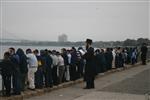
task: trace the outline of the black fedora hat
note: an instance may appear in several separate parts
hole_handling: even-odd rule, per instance
[[[92,40],[90,39],[86,39],[86,43],[91,44],[92,44]]]

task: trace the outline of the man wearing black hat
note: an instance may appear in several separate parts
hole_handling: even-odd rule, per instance
[[[86,61],[85,69],[84,78],[85,82],[86,80],[86,87],[83,89],[90,89],[94,88],[94,80],[96,73],[95,62],[94,49],[95,48],[91,47],[92,41],[91,39],[87,39],[86,42],[86,49],[87,51],[83,57]]]

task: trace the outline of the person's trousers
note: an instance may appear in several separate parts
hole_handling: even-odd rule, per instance
[[[91,88],[95,88],[94,81],[94,77],[89,77],[86,81],[86,88],[91,89]]]
[[[21,92],[21,75],[19,71],[15,71],[17,72],[14,72],[12,79],[13,83],[13,93],[17,95],[19,95]]]
[[[146,55],[141,55],[142,64],[145,65],[146,63]]]
[[[10,95],[11,93],[11,75],[2,75],[2,77],[5,89],[6,89],[6,94],[4,95]]]
[[[44,73],[45,79],[45,86],[48,87],[52,87],[53,84],[52,79],[52,69],[49,67],[47,67]]]
[[[70,68],[70,79],[71,81],[75,81],[77,78],[76,65],[71,65]]]
[[[57,66],[53,66],[52,71],[52,75],[53,83],[54,85],[58,85],[58,81],[57,70]]]
[[[38,68],[38,69],[35,74],[35,87],[38,88],[42,88],[43,86],[43,77],[44,77],[42,68]]]
[[[28,76],[29,88],[31,89],[35,89],[35,73],[37,70],[37,68],[29,68],[28,71]]]
[[[27,75],[26,73],[21,73],[21,82],[20,87],[21,85],[21,91],[24,91],[25,87],[26,83],[25,85],[26,81]]]
[[[66,76],[66,81],[70,81],[70,69],[69,71],[70,66],[68,64],[66,67],[65,78]]]
[[[65,66],[59,66],[59,83],[62,83],[63,78],[65,70]]]

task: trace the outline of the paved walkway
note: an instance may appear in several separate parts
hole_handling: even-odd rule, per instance
[[[93,92],[89,94],[73,100],[146,100],[145,96],[144,95],[140,95],[126,94],[118,93],[104,92]]]
[[[145,95],[147,93],[150,91],[150,76],[149,78],[150,72],[150,64],[149,64],[145,66],[140,65],[142,66],[135,67],[128,70],[123,71],[110,74],[100,78],[96,79],[95,83],[96,85],[96,89],[87,90],[81,89],[86,85],[83,83],[77,84],[72,86],[54,91],[51,92],[44,95],[31,98],[25,100],[146,100]],[[138,92],[135,92],[136,91]]]

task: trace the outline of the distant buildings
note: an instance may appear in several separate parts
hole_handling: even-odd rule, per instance
[[[59,35],[58,38],[58,42],[67,42],[68,40],[68,36],[65,34],[61,34],[63,35]]]

